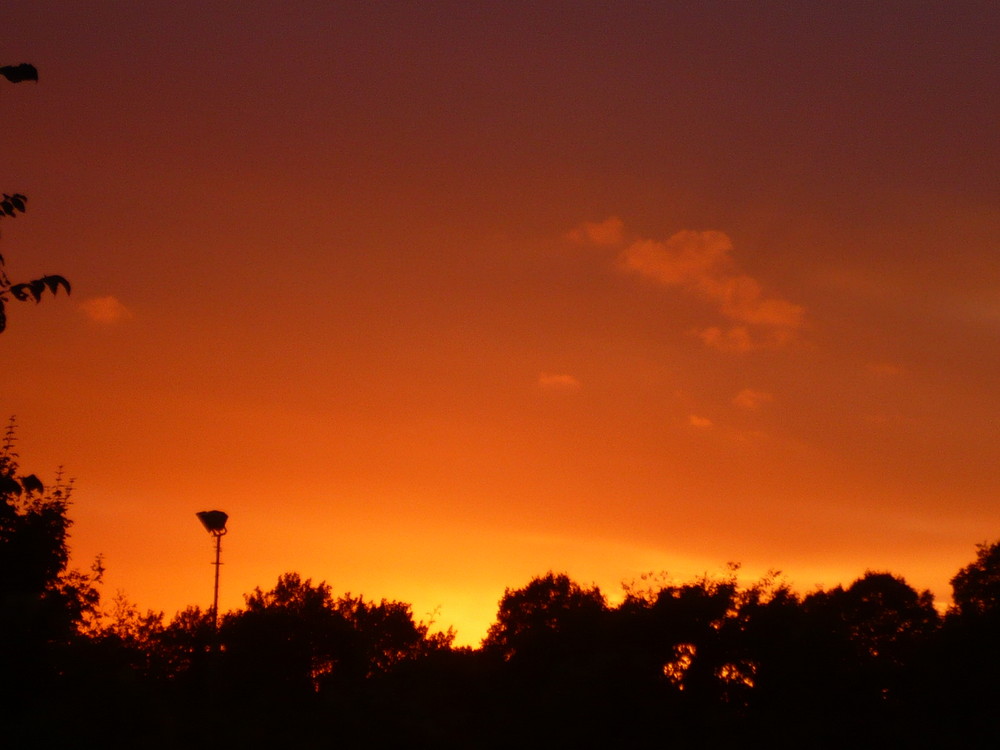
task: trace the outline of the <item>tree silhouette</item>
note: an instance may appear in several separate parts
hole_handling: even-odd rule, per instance
[[[5,718],[5,738],[16,743],[23,732],[37,737],[40,729],[57,731],[49,721],[51,715],[68,714],[74,701],[63,701],[59,696],[78,695],[88,665],[87,642],[80,631],[97,609],[100,595],[96,587],[103,572],[99,557],[89,574],[68,569],[68,510],[72,486],[58,478],[49,489],[33,474],[21,474],[14,446],[14,424],[12,419],[0,444],[0,635],[0,718]]]
[[[99,560],[91,576],[68,570],[68,530],[71,523],[68,514],[72,485],[59,479],[48,492],[36,475],[20,475],[15,443],[15,426],[11,419],[0,447],[0,571],[0,609],[4,622],[4,646],[11,647],[19,638],[25,641],[65,640],[75,632],[85,616],[93,612],[98,602],[98,595],[94,586],[100,579],[101,569]]]
[[[39,302],[46,290],[54,295],[61,286],[68,295],[71,291],[70,283],[61,275],[47,275],[31,280],[14,283],[6,273],[4,257],[0,254],[0,334],[6,329],[7,323],[6,306],[10,300]],[[19,213],[24,213],[26,209],[27,196],[20,193],[3,193],[0,199],[0,218],[16,218]],[[33,65],[22,63],[18,65],[0,66],[0,75],[12,83],[27,81],[38,81],[38,74]]]
[[[978,544],[976,558],[958,571],[951,580],[953,604],[946,616],[943,629],[933,651],[928,654],[925,666],[929,679],[937,688],[923,703],[926,715],[941,717],[936,726],[938,736],[966,747],[1000,747],[1000,716],[995,709],[1000,703],[1000,682],[996,679],[1000,664],[1000,542]]]
[[[563,573],[548,572],[519,589],[506,589],[499,604],[496,622],[489,629],[481,649],[487,661],[480,667],[491,682],[485,720],[490,726],[503,725],[508,745],[525,737],[536,746],[602,746],[610,741],[609,728],[621,739],[621,726],[607,721],[607,717],[634,710],[623,663],[617,656],[613,619],[605,597],[598,587],[582,586]]]
[[[564,574],[550,573],[534,578],[522,589],[507,589],[500,603],[496,622],[491,626],[482,644],[485,649],[498,652],[507,661],[526,653],[532,656],[547,652],[551,646],[557,643],[565,645],[585,632],[595,619],[605,613],[607,606],[604,596],[597,587],[583,588]]]
[[[258,684],[267,690],[280,688],[281,692],[302,695],[354,685],[365,679],[388,671],[401,662],[450,645],[453,634],[435,638],[429,637],[427,625],[414,622],[409,605],[385,600],[375,602],[348,595],[334,599],[330,586],[323,581],[316,585],[294,573],[281,575],[274,588],[266,592],[258,588],[246,597],[246,609],[225,616],[221,631],[227,667],[242,684]]]
[[[1000,542],[978,544],[976,560],[961,569],[950,581],[953,591],[954,610],[958,615],[968,617],[1000,613]]]

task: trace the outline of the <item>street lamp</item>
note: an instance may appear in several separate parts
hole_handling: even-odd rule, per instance
[[[218,629],[218,603],[219,581],[219,572],[221,549],[221,537],[227,533],[226,524],[228,516],[225,512],[213,510],[195,513],[207,531],[215,537],[216,545],[215,570],[213,607],[212,607],[214,630]]]

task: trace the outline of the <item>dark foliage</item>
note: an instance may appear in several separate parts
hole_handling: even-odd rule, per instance
[[[102,571],[99,559],[89,574],[67,569],[69,520],[67,514],[72,486],[58,478],[48,490],[34,474],[21,475],[14,446],[14,428],[12,420],[0,445],[0,634],[0,709],[27,725],[44,717],[52,707],[49,702],[53,695],[73,690],[80,672],[75,669],[81,657],[80,630],[95,612],[99,599],[97,588]]]
[[[992,544],[984,543],[977,545],[977,559],[960,570],[951,580],[953,591],[954,613],[961,617],[991,616],[1000,614],[1000,542]]]
[[[11,83],[17,83],[27,81],[38,81],[38,73],[36,69],[33,65],[26,63],[22,63],[17,65],[0,66],[0,74]]]

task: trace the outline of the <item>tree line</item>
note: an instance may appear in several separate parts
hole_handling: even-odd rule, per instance
[[[643,746],[713,747],[762,742],[771,747],[995,746],[999,737],[997,668],[1000,664],[1000,543],[979,545],[975,558],[952,577],[953,604],[941,615],[929,591],[917,592],[899,575],[870,571],[849,585],[798,594],[775,576],[742,586],[732,574],[675,584],[652,574],[624,587],[624,600],[613,606],[601,590],[550,571],[503,593],[493,625],[478,649],[454,646],[454,631],[433,632],[406,603],[335,593],[330,586],[287,572],[268,590],[256,588],[214,628],[211,613],[193,605],[168,620],[162,612],[142,612],[122,595],[101,600],[101,560],[84,572],[68,569],[71,484],[59,479],[46,488],[36,476],[21,474],[11,426],[0,446],[0,701],[7,739],[140,747],[258,746],[321,747],[369,745],[461,748]]]

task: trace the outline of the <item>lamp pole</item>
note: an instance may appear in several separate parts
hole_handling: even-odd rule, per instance
[[[215,539],[216,544],[214,585],[212,613],[214,630],[218,631],[218,609],[219,573],[221,562],[221,537],[227,533],[226,524],[229,516],[220,510],[197,512],[197,516],[205,528]]]
[[[214,534],[216,543],[216,552],[214,565],[215,567],[213,600],[213,626],[216,631],[218,628],[218,601],[219,589],[221,546],[221,542],[222,534]]]

